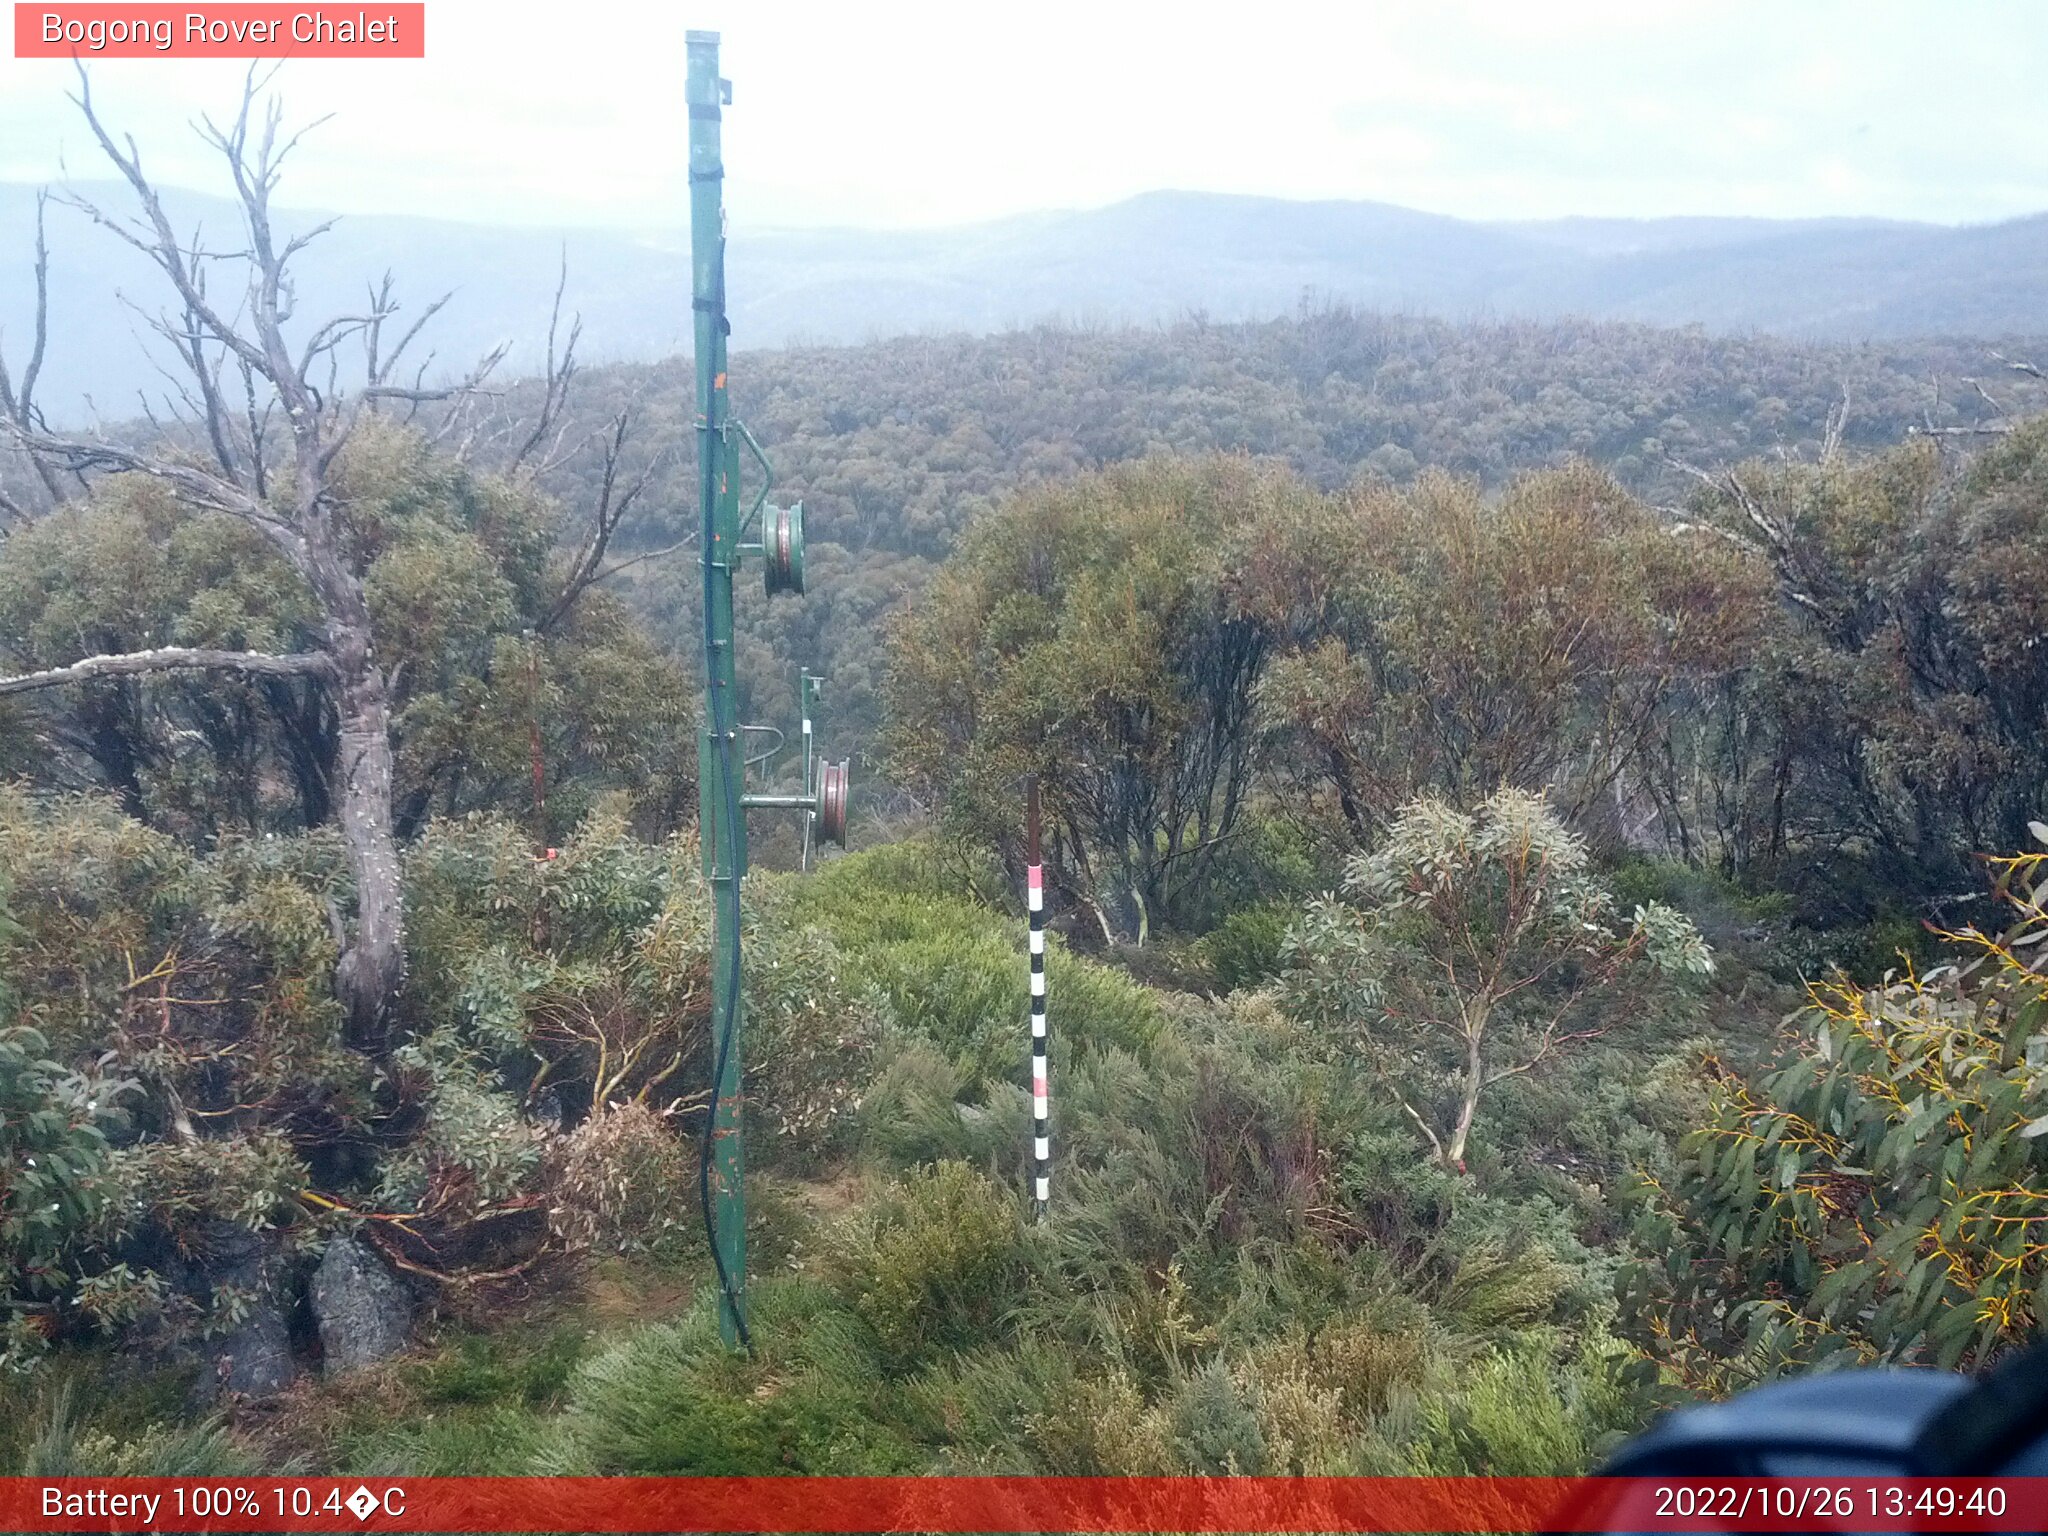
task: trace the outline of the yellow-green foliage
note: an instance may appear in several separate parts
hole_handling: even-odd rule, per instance
[[[758,1344],[752,1359],[734,1353],[721,1341],[709,1295],[678,1321],[632,1331],[590,1357],[570,1378],[568,1405],[544,1470],[639,1474],[714,1475],[910,1471],[917,1463],[884,1406],[889,1400],[868,1332],[831,1292],[808,1278],[780,1276],[750,1286],[751,1322]]]
[[[1025,1267],[1024,1237],[1015,1201],[961,1162],[944,1162],[912,1172],[841,1229],[832,1252],[832,1267],[855,1307],[893,1358],[905,1363],[923,1360],[936,1351],[1000,1335],[999,1321],[1018,1307]]]
[[[543,836],[559,840],[604,792],[626,792],[641,825],[666,831],[680,820],[695,772],[687,678],[609,591],[589,591],[566,615],[552,613],[565,576],[554,544],[572,513],[522,479],[477,474],[441,454],[422,432],[365,417],[337,463],[334,490],[363,565],[364,592],[393,707],[396,824],[409,836],[430,817],[527,803],[536,732],[550,783]],[[257,531],[232,517],[194,513],[158,481],[128,475],[98,482],[88,495],[18,529],[0,549],[0,635],[7,636],[11,671],[63,665],[84,656],[177,645],[295,653],[317,647],[322,636],[310,592]],[[0,771],[33,773],[43,784],[97,783],[158,826],[203,838],[299,828],[332,816],[331,727],[316,691],[291,682],[186,671],[46,692],[9,705],[9,716],[43,728],[41,759],[0,746]]]
[[[1279,633],[1259,695],[1275,772],[1287,783],[1292,801],[1316,805],[1353,846],[1370,843],[1407,801],[1431,795],[1466,804],[1500,788],[1555,786],[1560,802],[1577,814],[1653,747],[1662,701],[1737,667],[1769,617],[1763,571],[1724,541],[1662,522],[1604,471],[1582,461],[1521,475],[1493,498],[1476,479],[1427,470],[1406,487],[1364,479],[1343,496],[1314,500],[1254,530],[1239,576],[1244,605]]]
[[[1403,1327],[1389,1327],[1368,1317],[1337,1321],[1316,1336],[1308,1348],[1308,1377],[1313,1385],[1339,1393],[1344,1411],[1351,1424],[1362,1427],[1389,1406],[1397,1392],[1415,1387],[1422,1380],[1431,1354],[1426,1314]]]
[[[1634,1417],[1624,1379],[1625,1355],[1612,1342],[1593,1335],[1576,1351],[1559,1358],[1553,1351],[1527,1345],[1485,1355],[1470,1368],[1459,1390],[1433,1394],[1422,1406],[1416,1470],[1448,1475],[1555,1476],[1581,1472]]]
[[[1023,922],[1006,919],[944,890],[896,848],[836,859],[815,875],[790,887],[791,910],[798,920],[818,924],[833,936],[857,982],[886,997],[889,1019],[899,1032],[928,1041],[958,1066],[971,1089],[986,1079],[1018,1080],[1023,1065],[1029,1004]],[[1056,941],[1049,945],[1048,978],[1061,1048],[1140,1047],[1160,1030],[1162,1015],[1157,996],[1117,972],[1071,955]]]
[[[1608,1034],[1623,1044],[1643,1044],[1650,1026],[1684,1010],[1714,971],[1709,952],[1688,918],[1654,901],[1624,913],[1594,867],[1589,846],[1541,795],[1502,787],[1469,812],[1429,797],[1403,806],[1377,847],[1346,864],[1343,902],[1331,895],[1312,900],[1285,944],[1284,997],[1295,1016],[1343,1034],[1415,1125],[1435,1161],[1463,1171],[1472,1128],[1488,1090],[1543,1069]]]
[[[1283,945],[1296,910],[1291,904],[1272,903],[1235,911],[1199,942],[1200,953],[1224,991],[1262,983],[1279,974],[1283,966]]]
[[[136,1426],[121,1423],[122,1415],[108,1415],[114,1424],[95,1424],[83,1413],[71,1381],[49,1385],[38,1404],[33,1436],[19,1449],[9,1474],[22,1477],[220,1477],[278,1470],[262,1466],[251,1450],[233,1438],[218,1420],[206,1420],[184,1425],[159,1421]]]
[[[0,1297],[8,1315],[0,1330],[0,1371],[26,1368],[46,1348],[52,1314],[71,1292],[73,1251],[104,1221],[118,1185],[110,1175],[106,1131],[125,1120],[119,1101],[130,1096],[132,1082],[71,1071],[47,1055],[44,1037],[31,1027],[5,1022],[11,1000],[0,982],[0,1192],[0,1262],[7,1276]],[[5,908],[0,905],[0,929],[5,927]]]
[[[2048,1313],[2048,1194],[2048,1049],[2048,979],[2036,967],[2048,920],[2048,852],[1992,861],[2008,929],[1952,932],[1946,962],[1924,973],[1908,966],[1867,987],[1840,975],[1813,987],[1776,1066],[1753,1082],[1715,1062],[1712,1116],[1687,1142],[1679,1176],[1668,1191],[1654,1190],[1642,1240],[1654,1258],[1636,1276],[1645,1328],[1660,1359],[1685,1379],[1713,1389],[1830,1356],[1935,1363],[1986,1362],[2036,1335]]]
[[[106,1046],[109,1029],[156,1033],[167,1009],[187,1017],[197,1005],[225,1011],[216,1034],[249,1034],[266,1081],[280,1081],[293,1050],[317,1050],[339,1016],[325,986],[335,951],[320,899],[339,890],[338,850],[327,838],[234,840],[204,859],[95,796],[42,800],[15,786],[0,786],[0,867],[9,874],[17,932],[0,935],[0,964],[55,1047],[67,1051]]]
[[[1058,1475],[1168,1476],[1176,1465],[1163,1412],[1149,1407],[1137,1382],[1120,1368],[1106,1376],[1078,1381],[1065,1400],[1051,1404],[1029,1423],[1033,1443],[1049,1472]]]
[[[380,1061],[345,1041],[331,987],[336,945],[328,911],[350,900],[332,836],[229,838],[198,854],[94,797],[47,799],[0,786],[0,859],[12,919],[0,925],[0,970],[17,1002],[0,1025],[25,1062],[9,1082],[77,1102],[80,1136],[123,1095],[135,1132],[116,1153],[70,1159],[93,1182],[59,1230],[41,1231],[49,1198],[39,1202],[3,1349],[22,1358],[44,1337],[120,1329],[149,1314],[166,1326],[219,1312],[185,1306],[161,1278],[168,1254],[205,1255],[220,1223],[308,1242],[357,1211],[375,1211],[427,1266],[461,1265],[471,1219],[493,1204],[532,1214],[483,1267],[507,1267],[548,1236],[546,1201],[570,1200],[603,1231],[557,1223],[554,1242],[651,1242],[684,1218],[693,1108],[709,1071],[709,915],[692,843],[645,844],[627,831],[621,796],[602,803],[550,858],[507,823],[479,817],[435,825],[406,854],[409,966],[391,1045]],[[872,997],[853,988],[838,950],[820,929],[783,920],[784,899],[771,886],[748,891],[750,1040],[759,1054],[749,1085],[755,1162],[800,1165],[831,1157],[854,1125],[878,1018]],[[576,1122],[614,1102],[641,1108],[626,1189],[594,1153],[597,1131],[550,1158],[548,1119]],[[43,1189],[46,1167],[24,1168],[11,1190]]]

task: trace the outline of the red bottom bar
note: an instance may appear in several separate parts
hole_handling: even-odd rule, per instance
[[[0,1479],[0,1529],[22,1532],[368,1532],[587,1533],[1134,1532],[1601,1532],[2048,1531],[2048,1479],[1926,1480],[1875,1479],[1195,1478],[693,1478],[680,1478]]]

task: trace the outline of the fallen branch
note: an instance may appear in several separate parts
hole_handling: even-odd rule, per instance
[[[0,678],[0,696],[107,677],[139,675],[178,670],[207,670],[271,676],[335,676],[335,665],[329,656],[319,652],[279,655],[267,653],[169,647],[146,651],[89,657],[67,666]]]

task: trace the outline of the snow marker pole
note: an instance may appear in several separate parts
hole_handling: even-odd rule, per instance
[[[1029,950],[1033,1125],[1033,1218],[1042,1220],[1048,1203],[1050,1161],[1044,910],[1039,790],[1035,775],[1027,778],[1027,900],[1029,915]]]

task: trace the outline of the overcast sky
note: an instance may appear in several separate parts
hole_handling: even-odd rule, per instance
[[[1176,0],[1013,3],[753,0],[429,0],[425,61],[294,61],[281,78],[294,117],[335,114],[304,149],[279,200],[304,206],[549,225],[683,223],[683,37],[688,26],[720,29],[736,97],[726,122],[731,218],[752,225],[944,225],[1039,209],[1089,207],[1161,187],[1392,202],[1474,218],[1673,214],[1880,215],[1947,221],[1993,220],[2048,209],[2048,7],[2030,0],[1772,0],[1373,0],[1213,5]],[[185,122],[231,105],[243,65],[177,60],[103,61],[94,82],[109,117],[137,134],[149,167],[167,182],[220,187]],[[0,180],[104,174],[67,102],[68,63],[0,58]]]

